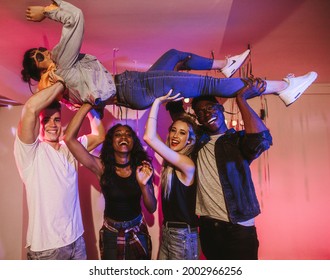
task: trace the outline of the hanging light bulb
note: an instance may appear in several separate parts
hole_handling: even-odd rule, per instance
[[[189,103],[190,101],[190,99],[188,98],[184,98],[184,103]]]

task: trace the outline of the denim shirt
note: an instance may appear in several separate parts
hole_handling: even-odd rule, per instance
[[[265,151],[269,149],[272,144],[272,137],[268,129],[259,133],[249,134],[244,131],[236,131],[230,128],[226,133],[218,138],[215,144],[215,154],[217,167],[220,181],[223,188],[223,192],[229,218],[232,223],[242,222],[256,217],[260,212],[260,208],[252,179],[250,167],[251,162],[258,157]],[[195,156],[197,156],[197,152],[211,139],[207,134],[202,134],[196,147]]]

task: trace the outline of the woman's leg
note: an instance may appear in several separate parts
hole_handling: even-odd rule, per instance
[[[117,233],[109,231],[109,230],[104,227],[102,227],[99,232],[99,246],[101,258],[103,260],[116,260],[117,258]]]
[[[171,49],[163,54],[151,67],[148,71],[169,70],[169,71],[180,70],[211,70],[213,65],[213,59],[207,58],[193,54],[193,53],[179,51],[175,49]],[[180,62],[180,69],[175,69]],[[223,61],[223,65],[227,62]],[[220,65],[220,62],[216,62]]]
[[[231,98],[235,97],[237,92],[244,87],[243,81],[239,78],[221,79],[208,76],[195,75],[190,73],[170,71],[149,71],[145,72],[128,71],[116,76],[116,84],[119,104],[134,109],[146,109],[153,103],[154,99],[165,94],[171,89],[173,89],[173,95],[179,93],[186,98],[192,98],[204,95],[210,95],[227,98]],[[298,98],[317,77],[316,72],[309,72],[308,74],[295,78],[286,78],[282,81],[267,81],[267,85],[264,94],[278,94],[287,106]]]
[[[170,49],[159,58],[148,71],[165,70],[175,71],[184,70],[220,70],[227,77],[231,77],[240,67],[244,62],[248,56],[251,50],[247,50],[241,54],[231,57],[224,59],[213,59],[200,56],[189,52],[185,52],[179,51],[175,49]]]
[[[277,94],[285,104],[287,107],[297,100],[310,85],[315,81],[317,77],[317,73],[312,71],[302,76],[297,77],[291,76],[285,78],[281,81],[267,81],[267,86],[265,92],[262,94]]]
[[[173,95],[179,93],[186,98],[192,98],[204,95],[211,95],[228,98],[235,97],[236,92],[245,86],[240,78],[223,79],[206,76],[197,75],[185,72],[165,71],[150,71],[144,72],[126,71],[123,73],[115,76],[117,93],[117,104],[134,109],[142,110],[147,108],[153,103],[154,99],[165,94],[171,89],[173,89]]]
[[[170,234],[170,230],[163,225],[161,227],[162,232],[161,233],[161,241],[158,255],[158,259],[161,260],[168,260],[169,258],[169,250]]]

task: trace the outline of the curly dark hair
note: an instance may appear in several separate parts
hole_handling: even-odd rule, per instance
[[[23,60],[22,64],[23,68],[21,71],[22,80],[27,83],[31,84],[31,79],[36,80],[34,81],[39,81],[41,77],[41,70],[39,69],[38,68],[35,61],[32,56],[37,49],[38,51],[38,48],[31,48],[24,53]]]
[[[122,126],[128,128],[132,134],[133,142],[133,147],[131,153],[131,164],[132,172],[136,171],[137,166],[141,165],[142,161],[147,161],[151,163],[152,160],[144,149],[139,138],[137,136],[133,129],[128,125],[117,124],[109,129],[107,133],[101,150],[100,157],[104,167],[104,171],[101,177],[100,182],[101,187],[111,185],[111,180],[115,171],[115,157],[114,153],[113,142],[114,134],[117,128]]]

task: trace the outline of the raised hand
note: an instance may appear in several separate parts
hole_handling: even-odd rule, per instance
[[[241,98],[248,99],[258,96],[265,91],[267,83],[266,82],[266,81],[259,78],[253,78],[255,79],[249,78],[245,78],[241,80],[243,81],[245,85],[241,90],[237,92],[237,98]]]
[[[176,95],[172,96],[171,95],[173,91],[173,89],[171,89],[166,95],[158,97],[156,100],[161,104],[167,102],[175,102],[183,99],[185,97],[180,97],[181,93],[177,93]]]
[[[141,165],[137,167],[136,172],[136,178],[140,186],[146,186],[153,173],[153,169],[152,165],[148,162],[147,161],[143,161]]]
[[[29,21],[39,22],[45,19],[44,12],[44,7],[42,6],[29,6],[26,10],[26,19]]]

